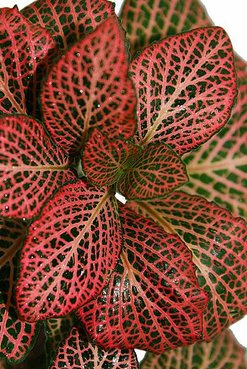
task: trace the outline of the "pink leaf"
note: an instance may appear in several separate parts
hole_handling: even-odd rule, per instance
[[[211,23],[202,4],[196,0],[166,0],[162,1],[158,0],[149,1],[143,0],[125,0],[121,13],[122,23],[127,32],[127,36],[130,41],[132,54],[144,47],[149,46],[154,41],[159,41],[167,36],[176,34],[181,32],[188,31],[193,28],[209,26]]]
[[[136,158],[140,149],[140,147],[119,139],[110,140],[98,130],[94,130],[90,136],[84,148],[82,159],[83,167],[89,180],[99,186],[110,185],[116,182],[122,175],[125,169],[129,168]]]
[[[199,29],[169,38],[144,50],[142,54],[132,62],[131,72],[138,96],[137,114],[139,119],[136,137],[138,143],[143,144],[162,141],[168,144],[180,154],[188,152],[210,138],[214,134],[227,122],[236,93],[236,86],[232,48],[230,40],[224,30],[216,27]]]
[[[26,227],[19,221],[0,218],[0,292],[0,358],[3,354],[10,362],[20,361],[27,353],[33,345],[34,338],[37,331],[37,324],[24,322],[20,320],[17,314],[14,296],[13,292],[15,285],[17,270],[16,271],[18,255],[26,232]]]
[[[65,2],[64,0],[37,0],[23,9],[22,14],[33,24],[46,28],[53,36],[59,48],[66,50],[71,45],[82,38],[86,34],[92,31],[106,19],[110,16],[114,15],[114,7],[111,2],[104,0],[69,0]]]
[[[148,144],[141,154],[136,158],[131,167],[127,169],[125,175],[120,179],[120,183],[117,185],[118,191],[124,195],[128,199],[144,199],[144,200],[163,197],[187,181],[186,169],[185,166],[179,157],[168,147],[162,143]]]
[[[122,213],[124,245],[120,260],[107,285],[96,299],[89,302],[78,311],[81,318],[87,330],[100,346],[107,348],[138,348],[155,352],[162,352],[167,349],[190,344],[199,339],[202,329],[202,312],[207,300],[205,295],[198,285],[192,263],[191,253],[177,236],[169,235],[153,222],[142,217],[125,208]]]
[[[52,363],[51,369],[64,368],[73,369],[84,368],[107,369],[105,368],[120,369],[137,369],[138,367],[137,359],[133,350],[123,350],[113,349],[105,350],[88,341],[80,335],[79,331],[74,327],[71,331],[69,336],[63,345],[61,345],[54,363]]]
[[[0,45],[0,93],[1,113],[26,113],[26,94],[29,86],[30,80],[37,69],[38,65],[43,65],[50,52],[54,49],[55,44],[48,32],[39,27],[28,23],[15,6],[13,9],[7,8],[0,9],[0,34],[1,38]]]
[[[0,183],[1,199],[0,214],[11,217],[22,217],[29,218],[37,215],[44,204],[47,200],[57,189],[60,186],[74,176],[68,168],[68,159],[65,155],[62,150],[52,144],[49,138],[46,134],[42,125],[31,118],[23,115],[3,116],[0,121],[1,143],[1,148],[0,157],[1,161],[0,168],[1,179]]]
[[[208,305],[204,313],[204,332],[203,336],[205,340],[209,340],[224,330],[230,325],[241,318],[247,311],[247,297],[246,288],[247,266],[247,230],[246,223],[239,218],[235,218],[225,210],[197,196],[193,196],[180,192],[175,192],[164,199],[154,202],[129,202],[128,207],[144,216],[151,218],[169,232],[174,234],[178,234],[193,254],[193,261],[197,267],[197,275],[201,288],[204,288],[209,297]]]
[[[111,17],[80,42],[76,43],[54,67],[49,75],[48,79],[44,85],[42,100],[43,111],[46,124],[55,141],[67,151],[72,152],[80,150],[89,127],[96,127],[102,129],[111,139],[121,134],[126,138],[132,136],[135,127],[134,120],[135,95],[131,82],[127,77],[128,65],[124,42],[124,35],[116,19]]]
[[[21,255],[21,268],[17,294],[17,300],[20,313],[25,320],[32,321],[53,317],[57,317],[67,314],[97,295],[106,283],[108,277],[115,266],[120,252],[121,244],[121,228],[118,216],[116,200],[104,190],[95,189],[80,181],[79,182],[62,187],[43,209],[42,216],[32,224]]]
[[[227,124],[218,133],[192,153],[185,158],[190,181],[184,189],[187,193],[202,195],[209,200],[213,200],[214,202],[230,211],[233,215],[247,217],[247,193],[246,189],[247,183],[247,109],[247,84],[239,85],[237,103],[233,109],[231,118]],[[244,76],[244,71],[238,71],[239,83]]]

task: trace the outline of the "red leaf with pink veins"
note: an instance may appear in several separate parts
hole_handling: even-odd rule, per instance
[[[185,244],[193,253],[193,261],[197,268],[197,275],[201,289],[203,287],[209,298],[208,305],[204,312],[204,329],[203,336],[205,340],[210,340],[236,321],[242,318],[247,312],[247,292],[246,288],[247,268],[247,229],[246,224],[241,218],[235,218],[225,210],[211,203],[200,197],[186,194],[182,192],[174,192],[162,200],[149,202],[129,202],[127,206],[141,215],[152,219],[170,233],[175,235],[179,235]]]
[[[117,190],[128,199],[142,199],[144,200],[163,197],[183,184],[187,182],[186,167],[178,156],[169,147],[162,143],[151,143],[146,146],[142,152],[136,158],[131,167],[127,169],[117,185]]]
[[[115,198],[105,191],[87,185],[80,180],[76,183],[63,186],[44,208],[41,217],[31,225],[21,256],[21,269],[17,292],[17,301],[20,313],[25,320],[32,321],[54,317],[62,316],[75,309],[97,295],[104,286],[118,259],[121,247],[121,228]]]
[[[96,299],[89,302],[79,309],[78,313],[88,332],[99,345],[106,348],[138,348],[159,353],[167,349],[190,344],[199,339],[202,331],[202,312],[205,306],[207,299],[203,291],[199,288],[194,269],[191,253],[177,236],[169,235],[153,222],[127,209],[123,209],[121,218],[123,227],[124,243],[120,261],[112,274],[108,284]]]
[[[220,129],[228,120],[236,93],[236,82],[231,42],[223,29],[216,27],[198,29],[179,35],[168,38],[144,50],[141,55],[132,62],[131,69],[132,78],[138,95],[137,113],[138,121],[136,140],[139,144],[146,144],[152,142],[162,141],[169,145],[180,154],[190,151],[208,139]]]
[[[83,167],[87,176],[91,182],[99,186],[109,185],[113,184],[122,176],[125,169],[129,168],[136,158],[141,150],[139,146],[131,144],[121,139],[110,140],[98,130],[94,130],[90,136],[84,148],[82,159]]]
[[[36,323],[28,323],[20,320],[17,314],[14,294],[14,290],[16,282],[17,266],[17,262],[19,257],[19,253],[26,233],[26,228],[21,221],[0,218],[0,293],[0,358],[3,354],[10,362],[18,362],[25,356],[34,344],[34,340],[38,327]]]
[[[42,125],[38,122],[27,116],[21,115],[3,116],[0,120],[1,145],[0,152],[0,172],[1,176],[0,185],[1,199],[0,214],[11,217],[30,218],[37,215],[44,204],[53,193],[62,185],[75,176],[68,168],[69,161],[61,149],[53,145],[46,134]]]
[[[111,138],[121,135],[127,138],[133,135],[135,124],[134,120],[135,96],[131,81],[127,78],[128,64],[124,41],[124,34],[116,18],[111,17],[85,38],[74,45],[52,69],[44,86],[42,96],[42,104],[45,121],[48,129],[52,134],[54,140],[68,152],[80,151],[87,132],[90,127],[98,127]]]
[[[134,351],[125,349],[123,350],[113,349],[105,350],[86,340],[81,336],[79,331],[74,327],[71,331],[69,336],[66,340],[64,344],[60,346],[56,358],[52,364],[51,369],[63,368],[76,369],[82,368],[107,369],[138,369],[138,363]]]
[[[93,31],[99,25],[110,16],[114,15],[114,6],[111,2],[104,0],[66,0],[68,1],[60,0],[37,0],[23,9],[22,14],[33,24],[46,28],[52,35],[60,49],[66,50],[74,43],[82,38],[86,34]]]
[[[1,109],[0,113],[26,113],[26,93],[29,86],[30,80],[40,64],[44,62],[55,46],[55,42],[47,31],[37,26],[34,26],[25,19],[15,6],[13,9],[7,8],[0,9],[0,101]]]

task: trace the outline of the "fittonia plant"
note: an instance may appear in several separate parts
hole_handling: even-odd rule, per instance
[[[45,360],[50,368],[91,368],[138,369],[138,364],[134,352],[137,347],[149,352],[140,365],[142,369],[202,368],[206,367],[223,368],[229,362],[232,369],[241,369],[245,367],[243,350],[226,328],[245,314],[247,309],[246,266],[247,239],[246,216],[246,167],[247,80],[246,63],[233,55],[231,43],[224,29],[212,26],[202,6],[195,0],[129,0],[124,3],[120,18],[115,17],[113,4],[104,0],[38,0],[22,10],[5,8],[0,10],[1,190],[1,227],[0,346],[3,357],[0,365],[6,368],[24,360],[17,368],[44,368]],[[117,192],[125,196],[126,204],[120,203],[115,196]]]

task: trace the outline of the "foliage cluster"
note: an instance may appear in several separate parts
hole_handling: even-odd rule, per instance
[[[247,313],[247,229],[246,225],[247,145],[247,64],[233,53],[230,39],[222,28],[213,26],[202,5],[196,0],[125,0],[120,17],[115,16],[113,3],[103,0],[37,0],[22,10],[6,8],[0,9],[0,57],[1,203],[0,212],[1,232],[0,255],[0,368],[77,368],[132,369],[219,368],[245,369],[244,351],[227,328]],[[133,351],[138,348],[149,352],[139,365]],[[116,194],[122,194],[127,201],[123,205]]]

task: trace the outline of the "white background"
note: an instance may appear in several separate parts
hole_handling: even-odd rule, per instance
[[[247,61],[247,40],[246,42],[247,34],[247,0],[202,0],[211,18],[217,26],[222,26],[227,31],[232,41],[235,51]],[[247,347],[247,316],[233,326],[233,330],[239,341],[243,345]],[[31,2],[30,0],[0,0],[0,7],[11,7],[17,4],[20,9]],[[121,0],[116,1],[116,11],[118,11],[122,2]]]

